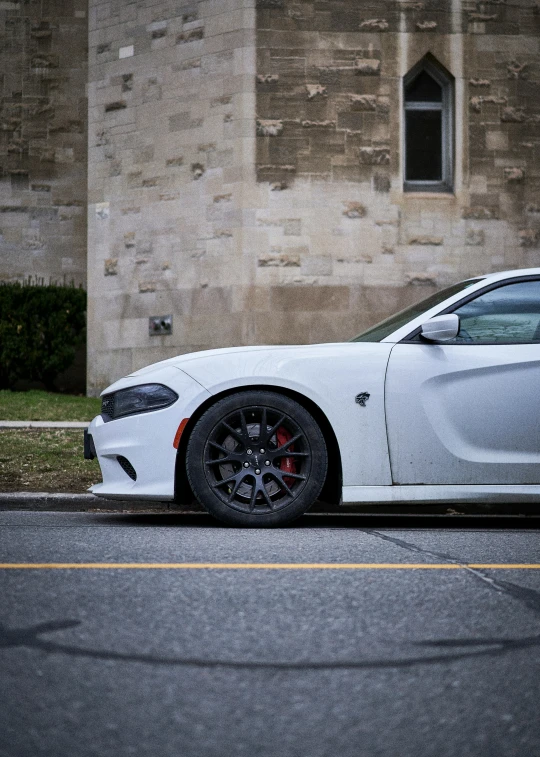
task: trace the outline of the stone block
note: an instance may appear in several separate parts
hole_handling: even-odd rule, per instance
[[[360,147],[358,151],[358,156],[361,163],[367,165],[386,165],[390,163],[390,152],[388,147]]]
[[[362,31],[363,30],[385,31],[389,28],[389,24],[387,20],[383,18],[364,19],[360,24],[359,27]]]
[[[526,78],[528,67],[529,69],[529,64],[525,62],[521,63],[515,60],[509,62],[507,66],[507,70],[508,78],[513,79],[522,79]]]
[[[311,129],[311,128],[334,129],[336,126],[336,121],[332,120],[310,121],[312,120],[302,120],[301,123],[302,128]]]
[[[256,126],[258,135],[275,137],[279,135],[283,132],[283,121],[280,119],[257,119]]]
[[[430,246],[438,246],[442,245],[444,241],[443,237],[438,236],[422,235],[417,235],[409,238],[408,243],[409,245]]]
[[[406,284],[414,286],[437,286],[437,273],[433,272],[408,272],[405,274]]]
[[[232,293],[230,287],[206,287],[193,290],[192,299],[191,311],[193,315],[201,314],[213,317],[225,315],[231,312],[232,308]]]
[[[270,292],[271,311],[289,312],[296,311],[315,312],[349,310],[350,290],[348,286],[335,286],[319,285],[317,286],[272,286]]]
[[[108,113],[124,109],[128,106],[125,100],[114,101],[106,104],[104,108],[105,113]]]
[[[483,104],[505,105],[507,102],[507,98],[503,96],[487,95],[476,95],[470,98],[470,108],[476,112],[481,113]],[[502,113],[501,120],[508,120],[505,116],[506,113],[515,109],[505,108]]]
[[[507,182],[512,183],[520,183],[524,180],[525,176],[525,171],[523,168],[515,167],[508,167],[504,169],[504,176]]]
[[[156,282],[152,281],[139,281],[138,286],[138,290],[140,294],[152,293],[156,291],[157,287]]]
[[[204,36],[204,27],[199,27],[197,28],[182,32],[178,34],[176,40],[176,44],[186,44],[202,40]]]
[[[319,84],[306,84],[307,96],[308,100],[312,100],[316,98],[327,97],[327,87],[323,85]]]
[[[301,268],[301,273],[306,276],[328,276],[332,274],[333,270],[333,259],[329,254],[324,256],[307,256],[303,258]]]
[[[202,178],[205,173],[206,169],[203,164],[197,162],[191,165],[191,171],[193,179],[196,180]]]
[[[361,132],[364,124],[364,117],[362,112],[342,112],[338,114],[337,128],[352,131]],[[365,149],[371,149],[370,147]]]
[[[508,150],[508,133],[501,131],[493,131],[489,130],[486,131],[485,140],[486,146],[488,150]]]
[[[279,74],[257,74],[256,79],[258,84],[270,85],[274,85],[278,83],[279,79]]]
[[[355,64],[354,71],[357,75],[371,76],[380,74],[381,65],[381,61],[377,59],[371,59],[367,58],[365,59],[357,59]]]
[[[104,261],[104,275],[109,276],[118,275],[118,258],[109,258]]]
[[[301,263],[300,255],[287,253],[272,254],[268,253],[260,256],[257,261],[257,265],[262,268],[271,267],[300,267]]]
[[[471,246],[480,246],[484,245],[485,239],[485,234],[484,230],[480,229],[469,229],[466,233],[466,245]]]
[[[302,225],[301,219],[286,219],[283,224],[283,232],[285,236],[297,236],[301,235],[301,231]]]
[[[526,120],[526,116],[523,108],[517,107],[507,107],[503,109],[501,116],[501,122],[517,123],[521,123]]]
[[[365,207],[362,203],[354,201],[350,201],[345,203],[346,207],[342,214],[348,218],[356,219],[365,217],[367,211]]]
[[[476,206],[464,208],[462,212],[462,217],[466,219],[487,220],[494,220],[498,219],[499,215],[498,209],[494,207]]]
[[[386,193],[390,192],[391,185],[391,181],[389,175],[379,174],[374,174],[372,181],[373,183],[373,188],[375,192]]]
[[[376,95],[366,94],[357,94],[351,93],[349,95],[349,99],[355,111],[356,110],[375,111],[377,108],[377,101],[378,99]]]
[[[55,149],[55,155],[54,159],[56,163],[73,163],[75,159],[75,155],[74,148],[68,147],[60,147]]]
[[[537,247],[539,243],[540,237],[540,229],[534,228],[527,228],[519,230],[518,235],[519,243],[520,247]]]
[[[173,65],[173,70],[187,71],[191,71],[196,70],[201,68],[201,58],[193,58],[182,62],[178,64],[177,70]]]

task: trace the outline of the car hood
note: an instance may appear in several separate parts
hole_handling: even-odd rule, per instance
[[[357,343],[347,342],[308,345],[278,345],[235,347],[210,350],[184,354],[146,366],[113,383],[101,393],[105,394],[148,381],[155,381],[167,383],[167,377],[171,377],[171,371],[182,371],[210,391],[218,387],[225,388],[223,382],[232,385],[241,385],[260,378],[265,384],[275,377],[285,377],[296,372],[299,366],[308,373],[318,373],[324,365],[324,371],[330,370],[333,362],[352,357],[369,360],[373,352],[386,351],[390,348],[380,343]]]
[[[155,370],[164,367],[176,367],[180,369],[187,368],[187,365],[193,361],[224,357],[240,354],[246,355],[253,352],[266,351],[302,350],[302,349],[311,347],[314,345],[297,345],[281,346],[270,345],[266,346],[251,346],[222,348],[188,353],[164,360],[144,367],[130,374],[129,377],[135,377],[142,376]]]

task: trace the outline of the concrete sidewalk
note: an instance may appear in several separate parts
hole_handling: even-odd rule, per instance
[[[23,429],[36,428],[53,428],[76,429],[83,429],[89,427],[89,422],[61,421],[12,421],[0,420],[0,428],[19,428]]]

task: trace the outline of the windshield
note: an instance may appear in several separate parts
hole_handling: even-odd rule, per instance
[[[350,340],[352,342],[379,342],[426,311],[441,303],[446,299],[456,294],[481,280],[482,279],[471,279],[448,287],[389,317]]]

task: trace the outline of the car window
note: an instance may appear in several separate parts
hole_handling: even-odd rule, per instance
[[[384,320],[350,340],[352,342],[378,342],[385,338],[423,313],[441,303],[450,297],[471,286],[482,279],[470,279],[444,289],[397,313]]]
[[[487,343],[519,343],[540,341],[540,281],[531,280],[505,285],[489,291],[470,301],[453,311],[460,319],[460,330],[456,338],[446,344],[480,342]]]

